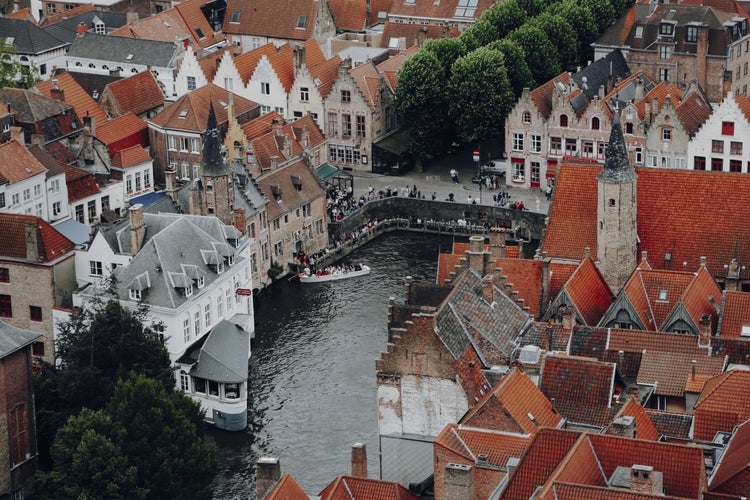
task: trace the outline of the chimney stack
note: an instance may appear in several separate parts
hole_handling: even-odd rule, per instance
[[[50,94],[52,98],[62,102],[65,102],[64,90],[60,88],[57,79],[52,79],[53,85],[50,91]]]
[[[281,136],[282,134],[282,124],[278,119],[274,118],[271,125],[272,131],[275,136]]]
[[[270,157],[271,167],[272,170],[276,170],[278,166],[278,158],[280,158],[276,155],[273,155]]]
[[[256,498],[260,499],[264,498],[266,494],[279,480],[281,476],[280,463],[278,458],[274,457],[260,457],[256,463]]]
[[[131,255],[136,255],[140,250],[145,234],[145,224],[143,208],[143,204],[136,204],[129,208],[130,220],[130,251]]]
[[[88,127],[90,136],[95,136],[96,130],[95,117],[87,114],[83,118],[83,123],[84,127]]]
[[[37,261],[39,258],[37,234],[36,225],[36,221],[26,221],[25,224],[26,258],[31,261]]]
[[[365,443],[356,443],[352,446],[351,465],[351,476],[359,478],[368,478],[366,447]]]
[[[562,318],[562,329],[567,332],[572,333],[575,326],[575,318],[576,316],[574,308],[566,305],[560,309],[560,313]]]
[[[176,177],[177,173],[175,168],[169,167],[165,172],[165,190],[172,200],[176,202],[178,198],[178,190]]]
[[[467,253],[469,267],[473,269],[481,275],[485,275],[485,255],[483,250],[484,246],[484,236],[475,235],[470,237],[470,249]]]
[[[636,422],[634,417],[630,416],[619,416],[613,420],[607,433],[611,435],[625,437],[633,439],[636,438]]]
[[[246,209],[242,208],[235,208],[233,212],[233,226],[240,231],[243,235],[247,234],[246,215]]]
[[[306,48],[302,45],[298,45],[300,46],[295,47],[294,53],[295,57],[295,67],[299,68],[306,64]]]
[[[474,491],[473,471],[471,466],[462,464],[450,463],[445,467],[444,482],[444,493],[443,498],[446,500],[462,500],[471,499],[475,498]]]
[[[494,292],[493,281],[492,276],[488,275],[482,279],[482,294],[483,298],[487,303],[492,304],[495,302],[494,297]]]
[[[652,495],[663,495],[663,478],[662,473],[654,471],[652,466],[634,464],[631,468],[630,483],[630,491]]]
[[[88,29],[87,25],[83,22],[80,22],[77,27],[77,36],[83,36],[83,35]]]

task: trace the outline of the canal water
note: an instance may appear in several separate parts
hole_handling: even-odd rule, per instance
[[[390,296],[403,303],[405,278],[408,274],[420,281],[435,281],[438,252],[451,250],[452,238],[410,233],[388,233],[349,255],[347,262],[368,264],[373,270],[367,277],[310,285],[279,282],[255,299],[256,338],[253,343],[250,367],[249,426],[245,432],[233,433],[211,430],[209,436],[218,448],[219,468],[214,485],[214,499],[255,499],[255,464],[260,455],[280,458],[282,474],[288,471],[308,494],[316,495],[338,475],[351,473],[351,446],[358,441],[366,444],[369,477],[379,478],[375,373],[375,361],[386,348],[387,303]]]

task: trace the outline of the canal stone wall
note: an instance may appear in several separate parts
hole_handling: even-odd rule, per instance
[[[370,221],[399,218],[427,221],[454,221],[463,220],[470,225],[480,225],[490,227],[503,227],[511,230],[514,237],[518,239],[541,241],[544,233],[546,214],[484,205],[476,205],[395,196],[371,201],[340,221],[329,223],[329,234],[333,240],[341,240]]]

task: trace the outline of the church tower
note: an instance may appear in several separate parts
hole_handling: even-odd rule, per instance
[[[597,256],[599,268],[613,291],[620,290],[636,266],[637,244],[637,175],[629,160],[624,140],[619,114],[615,109],[611,135],[605,157],[605,164],[598,177],[598,192],[597,215],[598,221]]]
[[[230,226],[234,223],[234,198],[233,175],[222,154],[222,142],[213,106],[210,104],[206,133],[203,143],[201,168],[199,175],[199,181],[194,183],[190,188],[190,213],[198,215],[214,215]]]

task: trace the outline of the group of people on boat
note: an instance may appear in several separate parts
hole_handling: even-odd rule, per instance
[[[304,267],[303,274],[306,276],[310,276],[314,274],[318,276],[323,276],[345,274],[350,272],[363,270],[361,264],[350,265],[346,264],[339,264],[330,266],[316,272],[312,271],[309,267]]]

